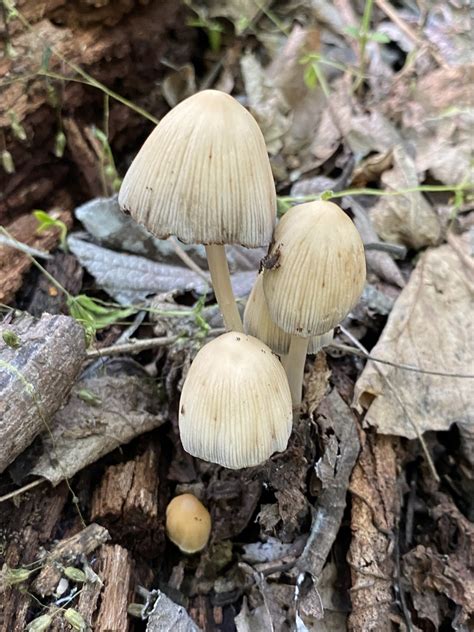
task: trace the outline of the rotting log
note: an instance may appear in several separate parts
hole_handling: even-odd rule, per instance
[[[92,523],[77,533],[55,545],[53,549],[46,557],[40,573],[32,585],[32,590],[42,597],[53,594],[61,578],[62,574],[61,567],[74,565],[83,555],[87,556],[100,546],[110,539],[109,532],[98,524]]]
[[[99,562],[99,575],[104,585],[101,595],[100,607],[94,628],[95,632],[109,632],[114,630],[126,632],[129,628],[129,621],[127,613],[128,605],[131,601],[133,588],[131,584],[132,580],[133,561],[128,551],[119,545],[106,545],[101,548]]]
[[[13,501],[3,504],[0,509],[0,530],[6,544],[6,549],[0,552],[0,568],[5,565],[11,568],[15,569],[29,565],[37,560],[39,550],[54,538],[69,491],[65,483],[53,489],[46,488],[26,493],[22,498],[22,502],[16,505]],[[0,632],[24,632],[29,619],[33,599],[27,592],[19,590],[17,586],[0,586]]]
[[[20,17],[12,17],[5,23],[0,10],[0,41],[14,53],[0,58],[0,132],[13,158],[16,173],[8,174],[0,167],[0,222],[5,223],[9,218],[49,201],[49,197],[66,179],[77,203],[97,194],[101,144],[96,138],[91,138],[94,126],[102,129],[104,124],[104,94],[99,88],[73,81],[64,81],[62,77],[79,78],[74,68],[60,59],[65,59],[84,70],[93,78],[158,118],[166,111],[159,83],[167,71],[162,59],[179,66],[191,56],[190,48],[196,40],[196,30],[188,26],[183,15],[184,4],[170,0],[126,0],[94,2],[87,0],[49,0],[39,3],[35,0],[17,0],[16,7],[31,25],[27,27]],[[132,153],[154,124],[123,104],[110,99],[108,117],[108,138],[114,152],[126,151]],[[55,157],[55,138],[64,129],[67,139],[66,151],[62,157]],[[25,138],[21,140],[15,130],[17,124],[22,126]],[[41,71],[60,75],[60,79],[43,76]],[[95,162],[95,178],[91,157]]]
[[[72,318],[60,315],[54,316],[45,313],[39,321],[25,314],[9,322],[5,320],[0,326],[0,438],[2,449],[0,453],[0,473],[4,470],[19,454],[29,446],[37,434],[44,430],[52,416],[64,402],[81,368],[85,355],[85,339],[83,327]]]
[[[115,540],[127,547],[148,557],[154,557],[162,551],[164,544],[164,526],[163,522],[164,510],[163,501],[160,497],[159,472],[159,446],[155,443],[151,443],[142,454],[127,462],[109,466],[106,470],[103,477],[92,498],[91,519],[97,521],[107,527]]]

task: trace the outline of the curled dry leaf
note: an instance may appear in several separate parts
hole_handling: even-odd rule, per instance
[[[371,217],[375,230],[385,241],[401,243],[413,248],[417,249],[438,243],[441,233],[440,223],[435,211],[420,192],[416,191],[402,195],[383,196],[372,210]],[[383,174],[382,180],[388,190],[395,192],[406,189],[418,187],[420,183],[417,175],[415,163],[402,146],[398,144],[393,151],[394,168]]]
[[[176,604],[162,592],[158,590],[154,606],[147,623],[146,632],[200,632],[200,628],[194,623],[187,613],[185,608]]]
[[[420,259],[408,283],[397,300],[377,345],[370,351],[374,357],[415,366],[422,369],[467,374],[473,373],[472,364],[474,337],[472,330],[473,288],[468,269],[456,251],[448,244],[427,251]],[[417,425],[421,433],[430,430],[447,430],[454,422],[472,427],[474,416],[471,403],[473,380],[424,374],[369,362],[355,385],[355,403],[360,412],[366,408],[365,424],[377,427],[378,432],[413,438],[417,436],[412,422]],[[399,398],[403,401],[408,417],[400,407]],[[393,388],[389,388],[383,376],[387,376]]]

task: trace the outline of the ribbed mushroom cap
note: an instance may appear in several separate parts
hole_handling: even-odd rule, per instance
[[[264,270],[263,279],[264,292],[271,318],[286,332],[306,337],[324,334],[340,323],[357,302],[364,286],[366,274],[364,248],[359,234],[350,218],[336,205],[330,202],[318,201],[295,206],[287,212],[276,227],[269,255],[277,262],[273,267]]]
[[[271,318],[267,305],[263,289],[263,274],[259,274],[257,277],[246,304],[243,321],[244,331],[248,334],[257,338],[270,347],[273,352],[282,355],[287,354],[290,346],[291,335],[282,330]],[[308,348],[308,354],[316,353],[322,348],[332,342],[334,333],[332,329],[330,331],[320,336],[315,336],[311,337]]]
[[[205,90],[190,97],[179,104],[163,118],[145,142],[126,174],[119,193],[119,205],[156,236],[162,238],[175,234],[182,242],[210,244],[238,243],[248,247],[257,247],[270,243],[276,215],[276,193],[263,135],[252,115],[232,97],[225,93],[213,90]]]
[[[168,505],[166,511],[166,529],[169,539],[180,548],[183,552],[191,554],[202,550],[208,542],[211,530],[211,518],[209,513],[205,506],[192,494],[186,493],[172,499]]]
[[[291,397],[286,376],[282,366],[278,359],[267,346],[255,338],[234,332],[229,332],[206,344],[197,354],[188,372],[183,388],[180,401],[179,426],[181,439],[184,449],[193,456],[234,469],[254,466],[264,462],[275,452],[285,450],[291,433],[292,419]]]

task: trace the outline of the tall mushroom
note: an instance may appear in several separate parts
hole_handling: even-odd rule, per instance
[[[263,275],[261,272],[257,277],[253,286],[245,307],[243,323],[245,333],[257,338],[263,342],[272,349],[272,351],[280,356],[284,367],[286,362],[286,357],[289,351],[291,339],[291,335],[282,330],[271,318],[266,302],[263,287]],[[333,330],[324,334],[310,337],[308,348],[308,353],[314,354],[324,347],[330,344],[333,339]]]
[[[297,411],[300,407],[305,358],[310,337],[324,334],[340,323],[357,302],[364,287],[366,272],[363,243],[358,232],[350,218],[336,205],[330,202],[318,201],[295,206],[288,211],[277,225],[269,252],[269,259],[273,266],[265,269],[263,275],[263,287],[266,301],[271,318],[277,325],[292,336],[286,366],[292,396],[293,406]]]
[[[255,338],[236,332],[230,332],[220,336],[203,347],[196,356],[189,370],[182,390],[179,407],[179,430],[184,449],[193,456],[234,469],[258,465],[268,459],[273,452],[285,450],[291,433],[292,421],[292,411],[291,396],[285,372],[279,360],[265,344]]]
[[[263,136],[254,118],[231,96],[215,90],[205,90],[190,97],[179,104],[163,118],[145,142],[126,174],[119,193],[119,205],[156,236],[163,239],[175,234],[182,242],[205,244],[214,291],[228,329],[242,332],[242,324],[232,290],[224,245],[236,243],[248,247],[257,247],[270,243],[276,215],[276,192]]]

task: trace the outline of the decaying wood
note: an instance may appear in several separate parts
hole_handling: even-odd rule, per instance
[[[86,70],[93,77],[111,88],[120,80],[120,93],[159,118],[165,107],[158,81],[167,70],[160,62],[165,58],[179,65],[189,54],[189,44],[195,36],[181,15],[182,5],[176,2],[142,2],[138,0],[121,0],[117,2],[103,2],[48,0],[39,4],[34,0],[26,0],[15,4],[31,24],[31,28],[26,27],[19,18],[10,20],[6,29],[0,17],[0,37],[7,40],[17,55],[0,58],[0,128],[15,162],[16,172],[12,177],[0,170],[0,221],[25,210],[19,204],[38,205],[44,197],[62,182],[71,170],[71,161],[76,164],[76,178],[70,179],[69,189],[82,200],[93,194],[98,182],[82,176],[80,167],[85,155],[69,133],[71,145],[60,160],[53,153],[55,138],[62,125],[58,118],[64,113],[81,134],[91,125],[103,126],[103,94],[99,89],[80,83],[52,79],[41,75],[41,69],[66,77],[78,77],[74,70],[53,53],[48,56],[47,51],[53,49],[70,62]],[[120,147],[133,145],[138,137],[150,129],[150,122],[120,103],[110,100],[109,137]],[[26,134],[26,141],[16,140],[11,128],[13,118],[22,124]],[[186,32],[187,36],[166,38],[169,29]],[[50,57],[48,63],[44,64],[45,55]]]
[[[47,261],[44,266],[48,273],[52,275],[54,279],[72,295],[75,296],[79,294],[82,286],[83,270],[76,258],[72,255],[57,251],[51,260]],[[66,296],[57,289],[45,275],[39,275],[37,283],[29,300],[28,310],[33,316],[40,317],[42,313],[47,312],[51,314],[63,313],[67,313]]]
[[[147,556],[154,556],[162,549],[164,542],[164,527],[163,523],[164,507],[160,507],[159,492],[159,476],[158,471],[160,450],[156,443],[151,443],[144,453],[127,462],[108,467],[93,496],[91,512],[91,519],[106,525],[115,539],[133,550],[136,550]]]
[[[42,597],[53,594],[61,577],[63,567],[74,565],[82,555],[88,555],[101,545],[110,539],[108,531],[103,527],[97,524],[92,523],[76,534],[58,543],[47,556],[42,569],[39,575],[35,580],[32,586],[33,590]]]
[[[24,273],[31,267],[31,260],[28,255],[11,246],[0,245],[0,302],[7,304],[12,301],[16,293],[21,286]],[[38,221],[31,213],[20,217],[12,222],[6,227],[9,233],[14,239],[30,246],[44,250],[49,250],[58,244],[58,229],[54,228],[38,232]],[[64,222],[69,228],[72,224],[72,217],[69,211],[56,208],[50,211],[55,218]]]
[[[128,551],[118,545],[107,545],[102,547],[100,552],[99,575],[104,585],[101,595],[100,608],[94,628],[95,632],[111,632],[116,630],[126,632],[129,628],[129,621],[127,613],[127,607],[131,600],[132,559]]]
[[[352,583],[351,592],[352,612],[349,618],[349,629],[353,632],[391,632],[392,626],[390,616],[393,611],[395,591],[395,528],[398,521],[399,509],[398,491],[396,484],[396,455],[392,438],[383,436],[367,436],[360,456],[352,474],[350,489],[352,496],[351,529],[352,537],[348,559],[351,567]]]
[[[28,471],[29,475],[40,476],[49,480],[55,485],[66,477],[71,477],[77,472],[119,446],[127,443],[137,436],[158,427],[166,421],[166,416],[156,397],[156,387],[150,380],[134,375],[119,374],[111,376],[107,375],[80,380],[73,386],[69,399],[64,407],[59,410],[51,421],[51,432],[43,432],[41,437],[42,449],[36,452],[34,461]]]
[[[14,337],[10,346],[0,337],[0,434],[2,445],[0,456],[0,472],[4,470],[22,451],[28,447],[36,435],[45,428],[53,414],[58,410],[67,395],[79,372],[85,355],[85,339],[83,327],[71,317],[44,314],[39,321],[27,315],[22,315],[9,323],[5,322],[0,326],[0,334],[4,336],[7,331]]]
[[[57,525],[66,502],[69,490],[65,484],[53,489],[41,489],[26,493],[22,498],[22,502],[18,507],[11,501],[3,505],[0,514],[0,530],[3,535],[6,546],[6,551],[0,553],[0,567],[4,564],[13,569],[19,568],[31,564],[37,560],[39,549],[44,546],[55,536]],[[0,632],[25,632],[29,610],[33,600],[26,592],[18,590],[18,586],[1,586],[0,580]],[[7,570],[4,565],[3,571]]]
[[[319,407],[317,413],[317,421],[324,447],[324,455],[315,465],[315,471],[321,482],[322,490],[318,497],[314,510],[311,531],[298,565],[301,572],[309,572],[316,581],[319,577],[339,529],[346,503],[346,497],[350,476],[357,458],[360,447],[357,432],[355,416],[334,387]]]

